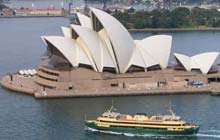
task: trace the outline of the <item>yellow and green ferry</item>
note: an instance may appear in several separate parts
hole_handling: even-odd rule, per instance
[[[142,135],[148,134],[167,135],[191,135],[196,134],[199,130],[199,126],[188,123],[186,121],[182,120],[180,116],[176,116],[170,109],[172,115],[166,115],[162,116],[162,115],[148,117],[147,115],[143,113],[139,113],[133,116],[124,114],[121,114],[113,111],[114,109],[112,106],[111,109],[105,112],[99,117],[95,120],[86,120],[85,123],[86,127],[89,128],[101,131],[105,131],[121,133],[128,133]]]

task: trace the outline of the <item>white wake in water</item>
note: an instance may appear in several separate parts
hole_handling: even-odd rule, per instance
[[[211,133],[209,132],[214,133],[220,133],[220,130],[212,129],[208,130],[202,130],[199,132],[206,133]]]
[[[149,134],[145,134],[141,135],[137,134],[127,133],[114,132],[110,131],[104,131],[91,128],[85,128],[85,129],[90,131],[103,133],[107,134],[122,135],[130,137],[139,137],[154,138],[158,138],[165,139],[173,137],[199,137],[214,138],[220,139],[220,134],[219,135],[217,134],[206,134],[200,133],[192,135],[163,135]],[[211,132],[220,133],[220,131],[220,130],[208,130],[206,131],[200,131],[203,132]]]
[[[195,136],[201,137],[205,137],[216,138],[220,139],[220,135],[208,134],[203,134],[199,133]]]

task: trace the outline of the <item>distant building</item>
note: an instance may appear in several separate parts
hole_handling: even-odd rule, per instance
[[[78,12],[84,14],[84,8],[82,7],[76,7],[72,9],[71,9],[70,13],[77,13]]]
[[[29,9],[16,9],[15,12],[16,15],[22,16],[29,15],[29,14],[31,10]]]
[[[8,8],[6,8],[2,9],[2,11],[4,16],[10,16],[14,15],[14,11],[12,9]]]
[[[64,10],[62,9],[35,9],[37,10],[32,10],[30,11],[30,15],[64,15]]]
[[[136,9],[133,7],[110,7],[108,8],[104,11],[117,12],[123,12],[121,13],[127,12],[131,12],[129,13],[135,12]]]
[[[0,4],[0,16],[12,16],[14,14],[13,10],[9,8],[4,5]]]
[[[61,16],[64,15],[65,12],[64,9],[16,9],[15,12],[16,15],[24,16],[27,15],[31,15],[29,16],[34,15],[42,16],[49,15]]]

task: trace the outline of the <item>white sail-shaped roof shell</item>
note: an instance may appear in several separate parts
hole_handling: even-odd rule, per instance
[[[136,46],[133,52],[132,58],[129,64],[129,67],[128,68],[133,65],[138,66],[144,68],[146,68],[147,67],[145,62],[143,58],[143,56],[140,49],[139,50],[138,46]]]
[[[81,39],[87,49],[90,56],[93,60],[99,72],[102,72],[104,67],[110,67],[114,68],[116,67],[110,55],[108,49],[107,51],[107,46],[103,43],[98,34],[98,33],[89,28],[84,27],[76,25],[71,25],[72,28],[78,35],[79,36],[77,40],[80,39]]]
[[[144,58],[146,62],[148,67],[151,66],[155,65],[157,63],[159,64],[162,69],[163,69],[167,68],[169,60],[172,43],[172,36],[166,35],[156,35],[154,36],[148,37],[142,40],[140,45],[141,52],[143,52],[143,58]]]
[[[177,60],[178,58],[178,60],[184,67],[187,71],[189,71],[193,69],[200,69],[200,70],[203,74],[207,74],[214,63],[219,54],[218,52],[207,52],[209,53],[204,53],[196,55],[191,57],[184,55],[176,53],[174,55]]]
[[[112,60],[114,65],[116,69],[117,74],[119,71],[118,66],[114,52],[112,48],[111,41],[110,41],[106,32],[105,29],[103,29],[99,31],[98,34],[100,38],[107,48],[107,50],[111,57],[111,61]],[[103,60],[107,60],[109,59],[105,59]],[[105,57],[104,55],[103,57]]]
[[[83,50],[77,44],[75,40],[69,38],[58,36],[43,36],[41,37],[46,44],[47,45],[46,41],[50,42],[57,50],[59,50],[70,63],[73,67],[78,67],[80,63],[83,64],[91,65],[92,67],[92,63],[91,62]]]
[[[161,68],[164,69],[167,67],[169,59],[172,43],[172,37],[167,35],[155,35],[157,36],[152,36],[144,39],[142,40],[135,40],[135,44],[136,44],[135,50],[133,53],[131,61],[129,65],[129,67],[132,65],[141,66],[139,67],[147,68],[156,65],[160,65]]]
[[[63,27],[61,27],[64,37],[71,38],[72,38],[72,35],[71,28],[61,26]]]
[[[68,27],[62,27],[64,37],[60,37],[52,36],[43,37],[43,39],[48,41],[62,53],[71,64],[75,67],[79,66],[79,64],[86,64],[92,66],[95,71],[99,72],[103,72],[105,67],[110,68],[114,68],[117,73],[124,73],[133,65],[141,67],[145,69],[152,66],[159,65],[163,70],[167,67],[169,59],[172,42],[172,37],[167,35],[158,35],[149,37],[142,40],[138,40],[134,41],[129,33],[121,23],[113,17],[103,11],[94,8],[90,8],[90,18],[77,12],[77,14],[80,24],[81,25],[76,25],[72,24]]]
[[[182,64],[185,69],[185,70],[190,71],[191,69],[191,58],[188,56],[182,54],[174,53],[174,57],[175,55],[176,59],[178,59],[178,61]]]
[[[90,8],[91,12],[92,13],[93,13],[102,25],[107,34],[112,45],[112,48],[115,55],[116,60],[118,64],[119,70],[123,74],[126,70],[130,61],[135,45],[133,40],[129,33],[121,23],[113,17],[105,12],[94,8]],[[96,18],[92,16],[90,16],[93,18]],[[93,22],[92,24],[94,24]]]
[[[90,25],[92,25],[91,22],[90,18],[89,17],[78,12],[76,14],[79,20],[81,26],[83,27],[92,28],[92,26]]]

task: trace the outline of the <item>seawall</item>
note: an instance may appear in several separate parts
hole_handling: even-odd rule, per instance
[[[141,96],[160,95],[181,94],[209,94],[213,92],[213,88],[208,86],[206,87],[192,87],[172,88],[164,88],[144,89],[138,89],[126,90],[120,89],[108,90],[110,89],[103,90],[99,89],[87,90],[77,91],[79,90],[52,90],[46,89],[45,91],[36,86],[32,78],[22,78],[24,79],[14,78],[11,82],[9,76],[5,76],[1,78],[0,83],[3,88],[11,90],[17,92],[23,93],[34,96],[36,98],[43,99],[48,98],[71,98],[94,97],[115,96]],[[21,86],[21,80],[23,84]]]

